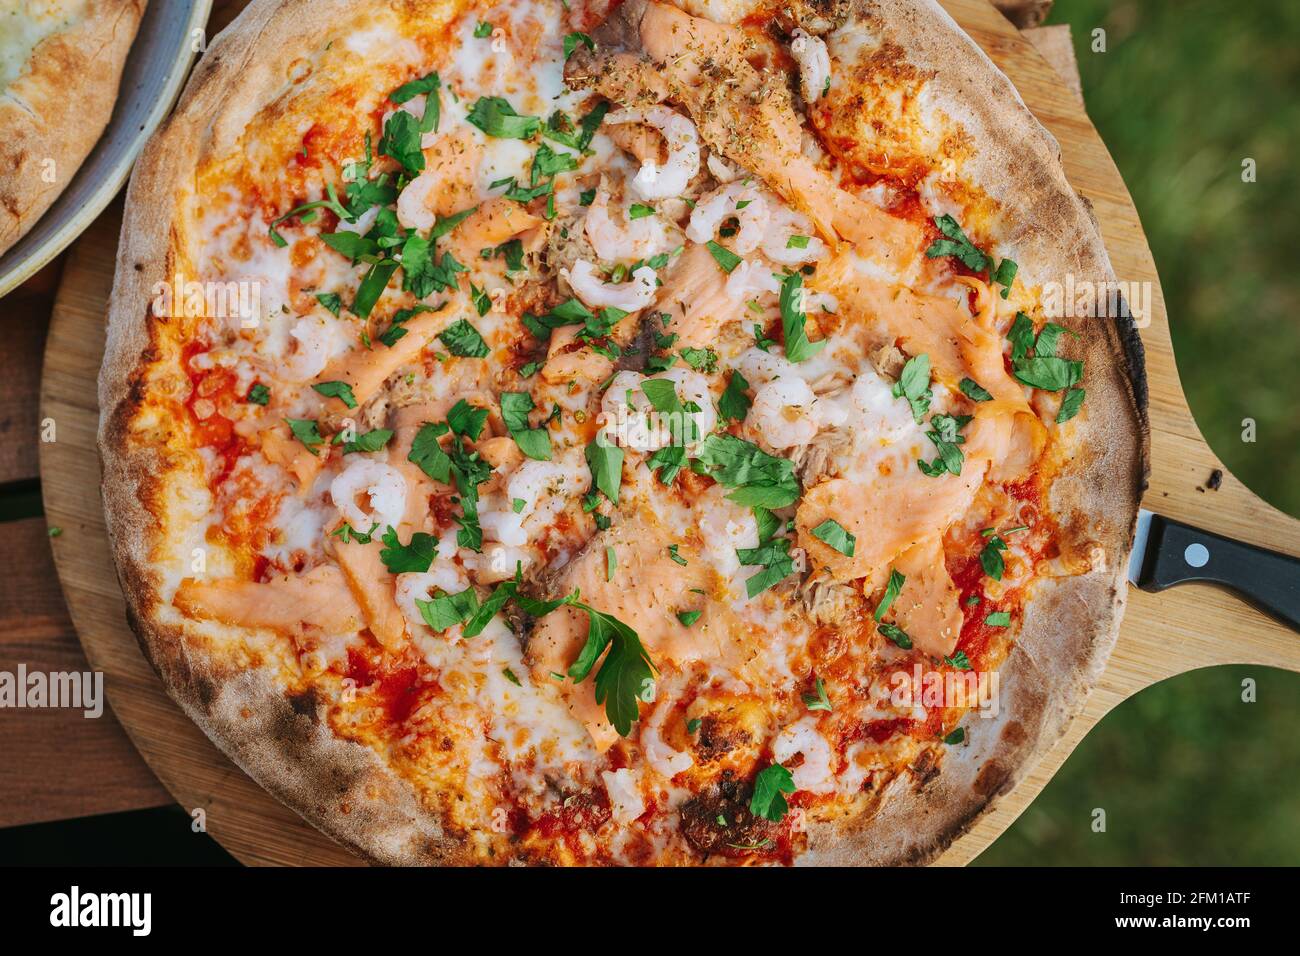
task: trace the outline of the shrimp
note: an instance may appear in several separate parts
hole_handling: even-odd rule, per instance
[[[639,774],[625,767],[614,771],[602,771],[601,777],[606,789],[613,819],[617,824],[624,825],[632,823],[645,812],[645,802],[638,788]]]
[[[358,457],[333,479],[330,486],[331,499],[344,519],[357,531],[368,531],[377,524],[382,528],[399,525],[406,508],[407,482],[400,472],[388,465],[369,458]],[[364,506],[358,504],[358,498],[364,494],[369,502]]]
[[[627,312],[635,312],[650,304],[657,291],[657,277],[655,271],[648,266],[642,266],[633,271],[631,281],[624,283],[605,283],[596,275],[594,266],[586,260],[578,260],[571,270],[561,270],[561,274],[569,283],[577,295],[586,305],[596,308],[611,306]]]
[[[780,290],[780,285],[770,268],[765,263],[744,261],[732,270],[726,281],[725,290],[728,297],[737,302],[744,302],[761,293],[777,294]]]
[[[800,265],[818,260],[827,253],[827,248],[823,240],[813,235],[813,226],[807,216],[780,203],[771,203],[769,227],[764,235],[761,247],[763,254],[776,263],[787,266]]]
[[[706,160],[706,165],[709,172],[721,183],[730,183],[741,177],[742,171],[728,164],[719,153],[710,150]]]
[[[638,195],[647,200],[664,199],[680,195],[699,171],[700,151],[697,131],[690,119],[664,106],[654,106],[644,109],[621,109],[606,115],[605,124],[614,125],[641,123],[657,128],[663,135],[667,144],[668,159],[661,167],[653,161],[645,161],[631,183]]]
[[[398,220],[405,228],[425,231],[432,228],[438,216],[449,216],[473,204],[478,195],[477,172],[483,153],[483,148],[466,129],[443,136],[430,145],[426,138],[426,169],[407,185],[398,196],[397,207]]]
[[[763,241],[770,217],[767,200],[756,187],[742,183],[730,183],[719,188],[700,200],[692,212],[685,235],[693,241],[703,243],[713,238],[720,224],[734,214],[741,225],[734,242],[735,252],[742,255],[753,251]]]
[[[339,333],[338,323],[322,315],[300,317],[291,329],[289,335],[294,341],[294,350],[281,365],[282,373],[290,382],[305,382],[315,378],[322,372],[331,360],[351,346],[350,340]]]
[[[815,103],[829,88],[831,76],[831,65],[829,53],[825,43],[821,38],[811,35],[801,28],[796,28],[793,32],[790,47],[791,53],[799,67],[800,88],[804,101],[809,104]]]
[[[584,222],[585,232],[599,258],[608,261],[647,259],[661,252],[667,251],[672,245],[658,217],[652,215],[629,221],[616,222],[609,214],[608,205],[609,196],[603,185],[586,214]]]
[[[580,482],[573,478],[580,469],[581,452],[570,451],[559,461],[527,460],[514,470],[506,483],[503,506],[499,509],[488,503],[480,512],[480,522],[486,537],[512,547],[525,545],[533,533],[540,531],[566,504],[566,492],[578,494]]]
[[[781,449],[808,444],[823,425],[839,425],[847,418],[847,412],[837,405],[819,400],[807,382],[800,378],[782,377],[763,384],[757,390],[746,422],[773,448]]]
[[[773,756],[778,763],[789,764],[796,755],[802,755],[803,759],[799,766],[792,769],[792,779],[797,790],[823,794],[835,789],[835,777],[832,769],[833,761],[832,749],[826,738],[817,731],[815,717],[805,717],[797,722],[786,727],[773,739],[772,746]]]
[[[714,429],[717,417],[706,378],[698,372],[680,367],[648,377],[630,370],[621,371],[614,377],[602,398],[601,410],[606,432],[623,446],[642,453],[658,450],[673,443],[675,429],[666,412],[652,414],[652,406],[642,387],[647,380],[672,380],[679,401],[683,404],[694,402],[699,408],[699,412],[687,412],[682,416],[694,423],[694,434],[686,444],[688,450]],[[691,431],[683,427],[682,432]]]

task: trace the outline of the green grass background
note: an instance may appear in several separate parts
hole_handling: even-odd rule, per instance
[[[1071,24],[1088,110],[1131,190],[1159,269],[1180,375],[1196,420],[1216,453],[1248,486],[1281,510],[1300,515],[1300,163],[1300,2],[1289,0],[1059,0],[1048,22]],[[1118,707],[1090,733],[1030,808],[976,862],[985,865],[1297,865],[1300,853],[1300,675],[1244,666],[1197,671],[1152,687]],[[1257,703],[1241,702],[1244,678],[1257,681]],[[1257,182],[1242,183],[1242,159],[1256,160]],[[1092,832],[1093,809],[1106,810],[1106,833]],[[1256,442],[1242,441],[1243,418],[1255,420]],[[1106,52],[1092,52],[1093,30],[1106,32]]]

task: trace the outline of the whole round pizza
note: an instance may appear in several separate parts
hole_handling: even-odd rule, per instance
[[[1058,737],[1105,663],[1124,604],[1123,570],[1147,465],[1142,353],[1131,323],[1103,306],[1060,309],[1060,289],[1115,287],[1094,220],[1063,174],[1056,145],[989,60],[931,0],[682,1],[518,0],[503,3],[256,0],[206,53],[176,113],[147,149],[130,186],[101,380],[104,497],[120,575],[139,638],[176,702],[250,775],[316,826],[369,859],[390,863],[922,863],[944,849]]]

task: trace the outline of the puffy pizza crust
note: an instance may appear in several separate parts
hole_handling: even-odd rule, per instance
[[[470,854],[443,833],[439,817],[420,806],[411,787],[363,745],[334,738],[313,695],[287,699],[265,669],[228,670],[215,666],[200,641],[161,619],[161,572],[150,560],[151,550],[168,535],[160,520],[171,455],[132,423],[151,389],[167,384],[168,370],[158,368],[156,330],[146,318],[150,289],[177,265],[174,228],[187,181],[203,156],[235,143],[248,119],[282,87],[278,67],[260,51],[310,51],[359,15],[352,0],[257,0],[209,48],[174,115],[153,139],[131,181],[110,311],[106,353],[100,379],[103,492],[115,557],[136,634],[174,699],[239,766],[317,827],[369,859],[394,864],[466,862]],[[796,862],[816,864],[926,863],[1014,785],[1081,707],[1113,645],[1124,603],[1123,568],[1148,467],[1146,397],[1141,345],[1130,321],[1087,320],[1088,414],[1075,425],[1075,450],[1051,490],[1051,506],[1070,547],[1107,556],[1086,574],[1040,583],[1002,676],[1001,716],[995,720],[966,719],[970,746],[949,749],[937,772],[921,766],[897,777],[872,812],[843,823],[809,823],[809,849]],[[897,45],[907,63],[928,76],[935,103],[963,123],[977,150],[962,174],[1002,204],[1008,222],[1022,224],[998,242],[1021,263],[1039,263],[1040,273],[1114,279],[1089,208],[1064,179],[1056,143],[1027,111],[1010,83],[933,0],[856,4],[855,25]]]
[[[55,32],[35,45],[25,70],[0,92],[0,255],[24,235],[67,186],[104,131],[116,102],[122,70],[145,8],[147,0],[88,0],[84,17],[65,30]],[[52,161],[53,182],[45,182]]]

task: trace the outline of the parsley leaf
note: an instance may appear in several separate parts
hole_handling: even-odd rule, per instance
[[[596,437],[586,447],[584,455],[592,475],[592,486],[602,492],[612,503],[617,503],[621,484],[624,453],[622,448],[608,442],[603,432],[597,432]]]
[[[944,663],[958,670],[971,670],[971,664],[968,657],[964,651],[958,650],[952,656],[943,658]]]
[[[746,394],[749,384],[739,370],[733,370],[727,386],[718,402],[718,412],[724,420],[741,421],[745,419],[752,404],[751,400]]]
[[[529,414],[535,407],[532,397],[526,392],[502,392],[500,397],[503,420],[507,429],[524,455],[535,460],[551,460],[552,451],[549,431],[544,427],[532,428],[529,424]]]
[[[356,292],[351,310],[354,314],[363,319],[367,318],[376,303],[386,288],[389,281],[400,264],[392,259],[385,259],[372,264],[363,279]]]
[[[460,399],[449,411],[447,415],[447,425],[454,434],[466,437],[473,441],[478,441],[489,413],[487,409],[471,405],[466,399]]]
[[[261,383],[255,383],[249,390],[247,394],[247,402],[264,406],[268,404],[270,397],[270,392],[267,386]]]
[[[397,110],[388,117],[378,147],[380,153],[397,160],[409,174],[417,175],[425,169],[425,159],[421,145],[422,133],[420,120],[404,110]]]
[[[686,363],[694,369],[710,374],[716,371],[718,360],[718,353],[711,348],[700,349],[688,347],[681,350],[681,356]]]
[[[1075,417],[1081,409],[1086,393],[1085,388],[1075,387],[1066,392],[1055,420],[1057,424],[1061,424]]]
[[[436,632],[441,632],[469,620],[478,609],[479,605],[475,589],[471,586],[460,592],[454,593],[441,593],[427,601],[416,599],[415,603],[425,623]]]
[[[760,506],[772,509],[792,504],[799,498],[800,487],[790,460],[769,455],[754,444],[731,435],[714,433],[707,436],[700,445],[695,468],[727,487],[737,489],[727,498],[747,506]]]
[[[541,127],[541,120],[536,117],[519,115],[506,99],[499,96],[481,97],[473,104],[466,117],[467,121],[491,137],[527,140],[533,137]]]
[[[1073,386],[1082,378],[1084,362],[1064,359],[1053,356],[1035,356],[1024,360],[1016,364],[1013,371],[1015,378],[1023,384],[1049,391],[1059,391]]]
[[[566,673],[578,684],[587,677],[604,652],[605,657],[596,675],[594,688],[596,703],[604,705],[607,719],[620,735],[626,737],[639,714],[639,703],[652,688],[656,670],[636,632],[613,616],[574,599],[569,604],[587,614],[589,623],[586,643]]]
[[[321,305],[337,317],[341,314],[342,303],[341,297],[336,293],[316,293],[315,297]]]
[[[766,542],[753,549],[735,549],[741,565],[761,565],[764,569],[746,580],[747,597],[751,598],[778,583],[794,571],[794,563],[789,554],[790,538],[777,538]]]
[[[658,471],[658,477],[660,482],[665,485],[671,484],[686,463],[686,450],[683,445],[671,444],[657,450],[645,459],[645,464],[652,473]]]
[[[482,358],[490,356],[490,350],[476,328],[467,319],[459,319],[438,334],[438,338],[447,348],[451,354],[459,357]]]
[[[408,460],[415,464],[429,477],[444,484],[450,484],[452,460],[441,446],[438,439],[450,430],[446,423],[426,423],[420,428],[412,442]]]
[[[1001,296],[1005,301],[1008,297],[1013,283],[1018,271],[1017,263],[1009,259],[1002,259],[996,269],[991,272],[990,281],[1002,285]]]
[[[570,58],[579,43],[585,45],[590,51],[595,52],[596,48],[596,44],[588,34],[581,32],[573,32],[566,35],[563,39],[563,54],[566,61]]]
[[[1005,565],[1001,552],[1007,550],[1007,546],[1001,537],[994,535],[988,539],[980,554],[980,561],[985,574],[997,581],[1002,581]]]
[[[388,547],[381,550],[380,557],[386,568],[393,574],[411,572],[422,573],[428,571],[436,552],[437,541],[432,535],[422,532],[414,532],[408,545],[402,545],[395,529],[390,525],[380,540]]]
[[[777,762],[757,773],[749,808],[753,815],[774,822],[780,822],[789,810],[784,794],[792,794],[796,791],[791,772]]]

